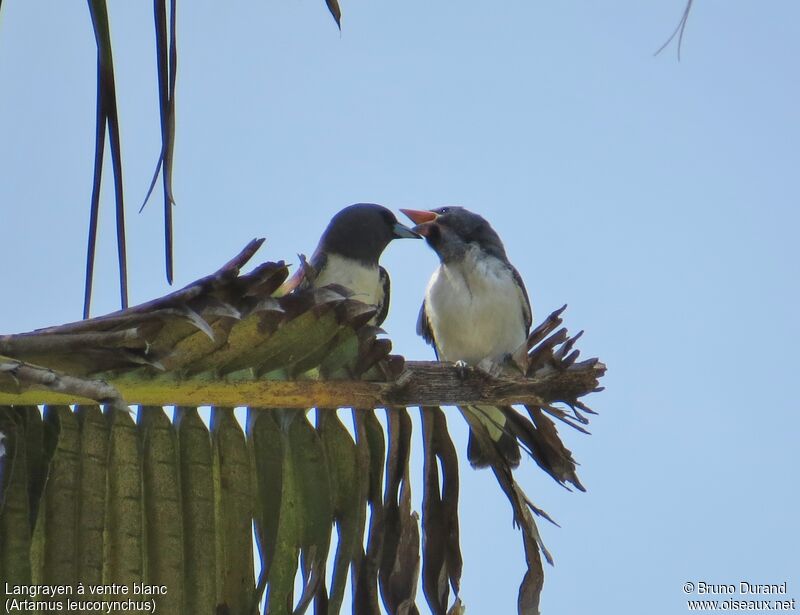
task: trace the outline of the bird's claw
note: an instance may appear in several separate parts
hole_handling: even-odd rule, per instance
[[[455,362],[455,366],[457,370],[458,377],[463,381],[467,376],[469,368],[468,364],[464,360],[459,360]]]

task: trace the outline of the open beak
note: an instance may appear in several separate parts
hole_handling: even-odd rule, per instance
[[[393,238],[422,238],[419,234],[414,231],[401,223],[397,222],[393,228]]]
[[[416,225],[413,230],[421,236],[428,238],[430,235],[432,228],[436,226],[435,221],[440,215],[431,211],[404,209],[400,209],[400,211],[413,221]]]
[[[431,211],[404,209],[400,209],[401,212],[418,225],[434,221],[439,215]]]

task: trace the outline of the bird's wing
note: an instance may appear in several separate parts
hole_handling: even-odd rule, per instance
[[[521,276],[516,268],[509,263],[509,267],[517,287],[517,289],[521,296],[522,302],[521,300],[526,332],[526,336],[529,331],[532,323],[532,312],[530,300],[525,286]]]
[[[375,319],[375,324],[380,326],[385,319],[388,313],[390,301],[390,291],[391,287],[390,278],[388,272],[381,266],[379,269],[379,281],[381,292],[379,293],[377,305],[378,310]]]
[[[425,300],[424,299],[420,309],[416,329],[417,334],[421,336],[425,341],[427,343],[433,347],[437,360],[439,359],[438,350],[434,335],[428,319]]]

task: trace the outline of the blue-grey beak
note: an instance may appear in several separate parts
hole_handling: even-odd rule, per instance
[[[421,236],[408,227],[398,222],[397,221],[393,227],[393,238],[421,238]]]

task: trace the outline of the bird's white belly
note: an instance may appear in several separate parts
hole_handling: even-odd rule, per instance
[[[353,292],[353,299],[372,305],[379,304],[383,291],[380,280],[378,267],[367,267],[357,261],[329,253],[326,265],[315,280],[315,286],[320,287],[330,284],[338,284]]]
[[[448,361],[464,361],[470,364],[475,364],[486,358],[498,359],[508,353],[513,353],[525,342],[527,335],[522,308],[521,294],[510,271],[495,259],[490,257],[477,261],[471,257],[457,265],[442,265],[431,278],[426,294],[426,309],[440,359]]]

